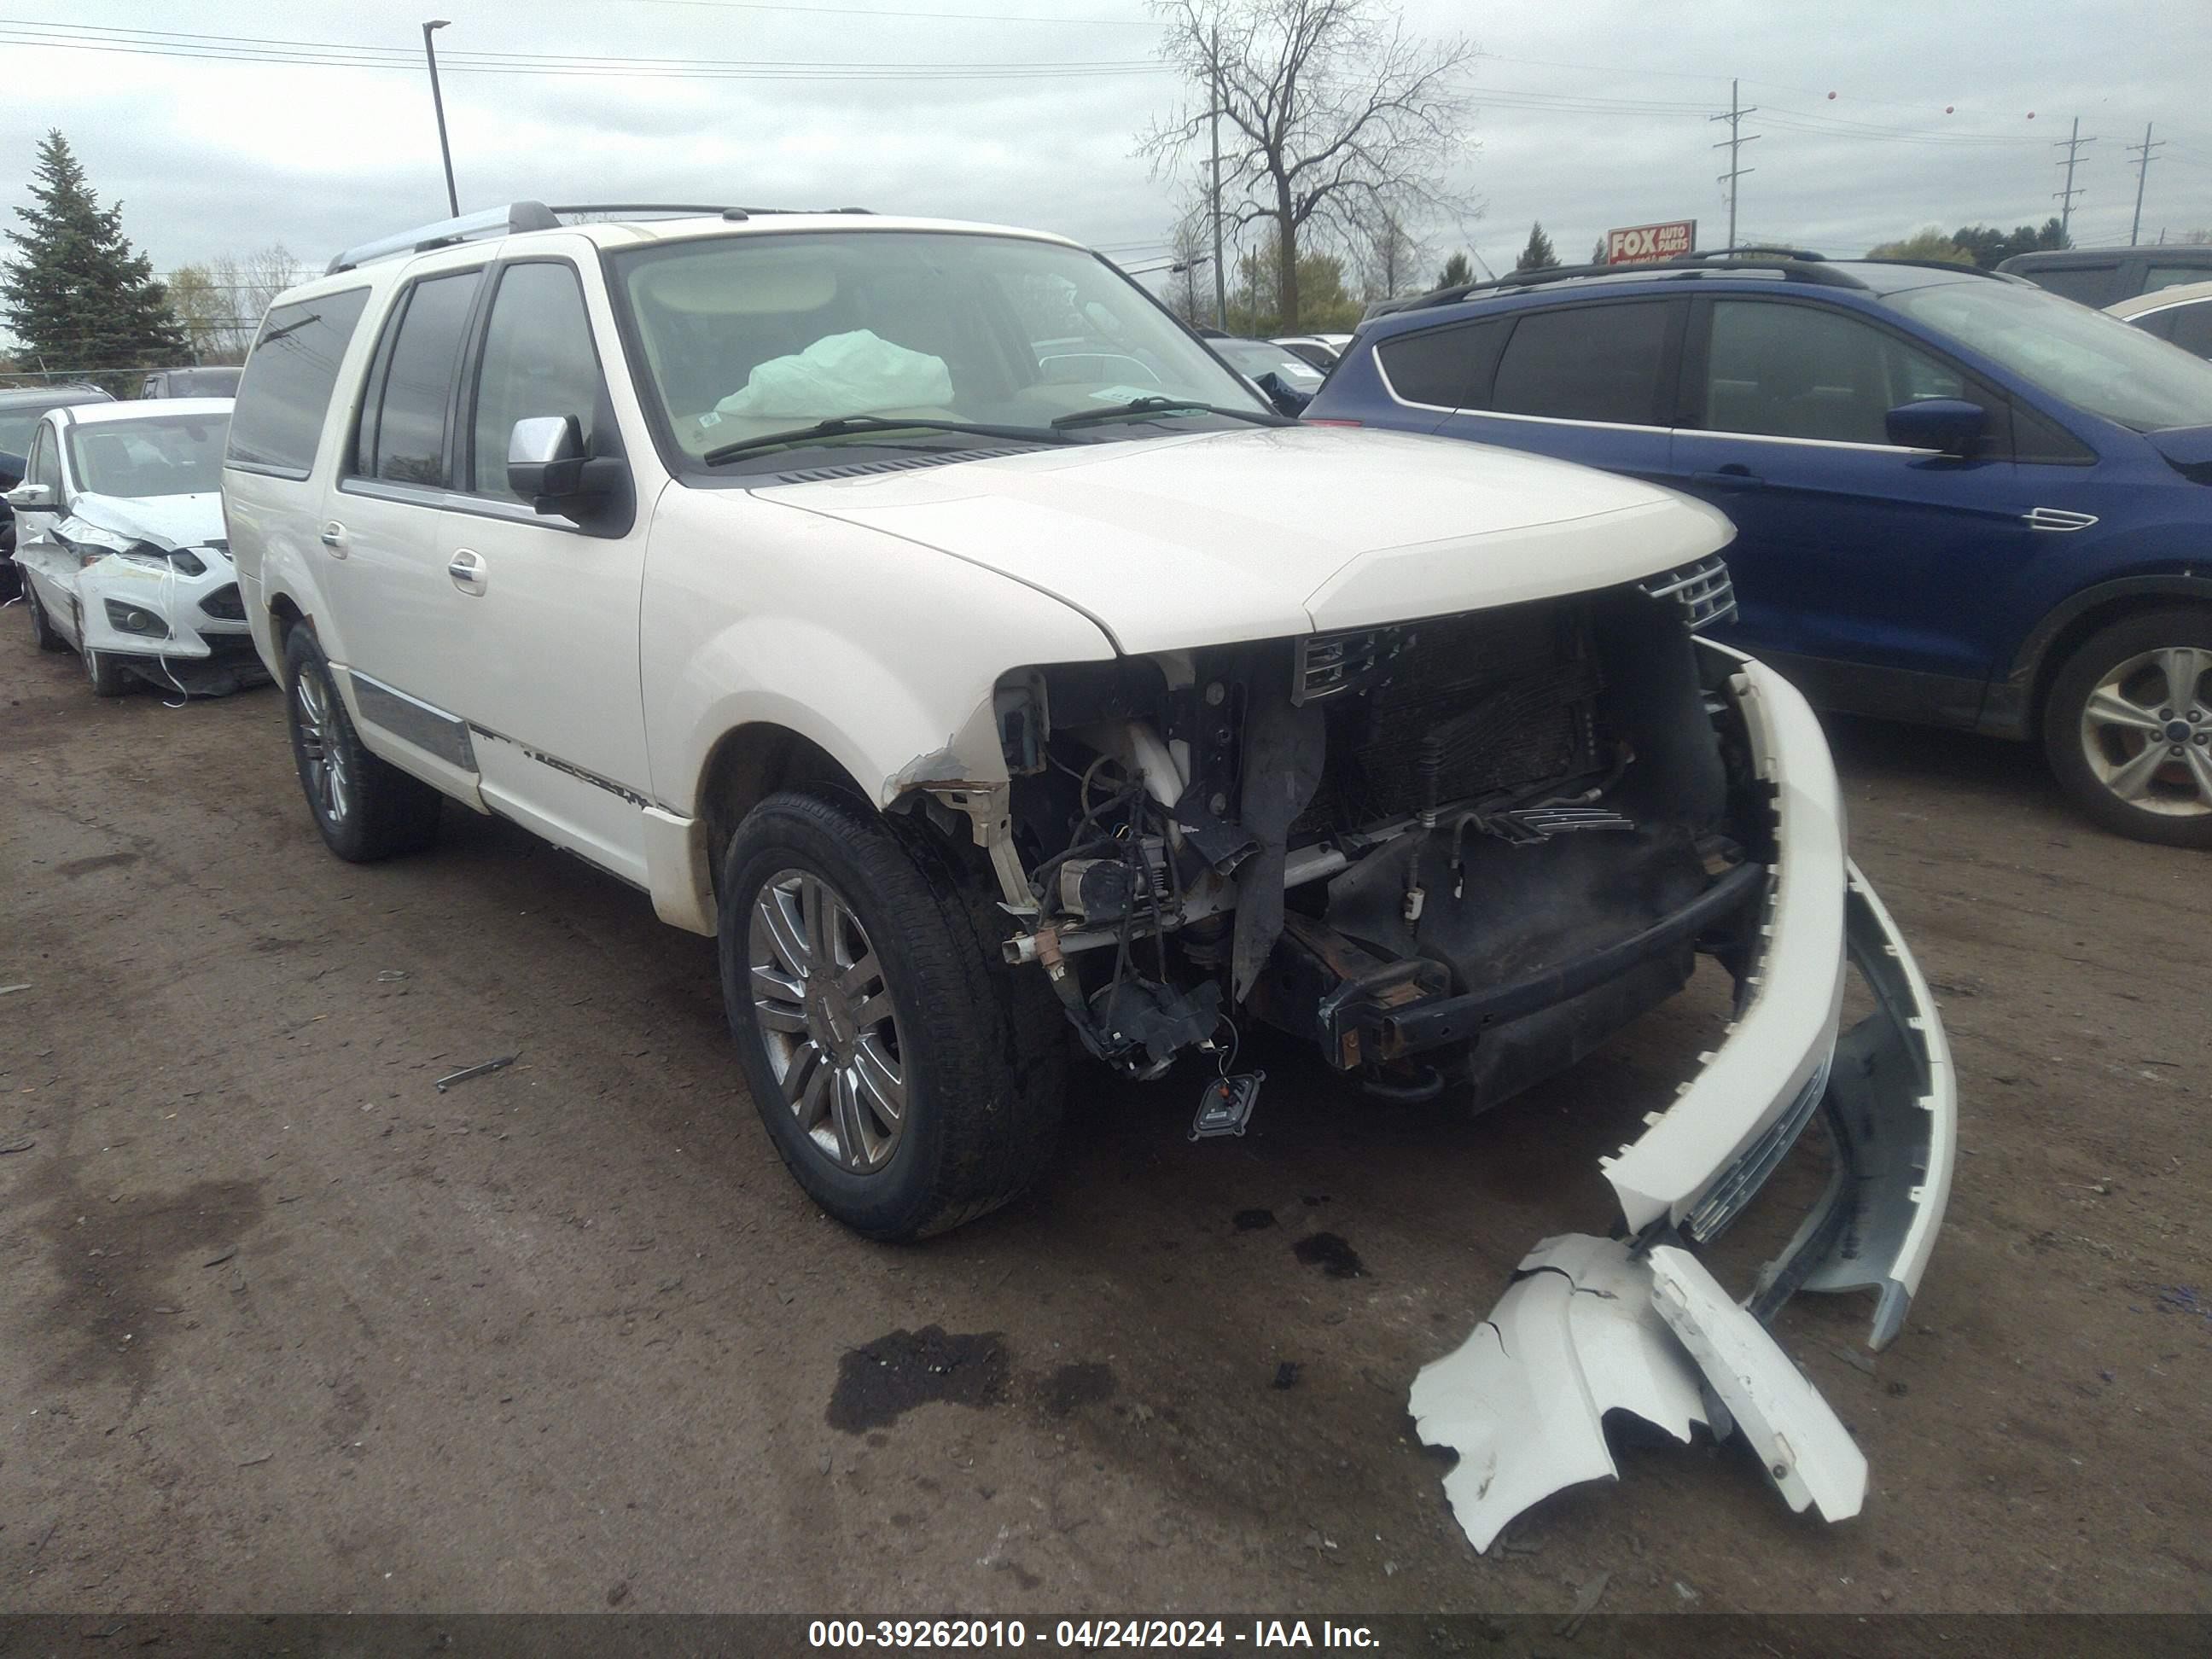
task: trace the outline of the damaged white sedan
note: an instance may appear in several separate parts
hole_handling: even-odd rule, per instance
[[[230,398],[86,404],[49,410],[33,432],[22,483],[7,495],[18,526],[15,558],[23,577],[23,599],[40,648],[78,653],[98,696],[119,696],[137,680],[181,693],[221,693],[267,679],[252,645],[228,547],[219,486]]]
[[[1835,770],[1806,702],[1771,672],[1699,636],[1731,604],[1717,512],[1638,481],[1448,441],[1291,423],[1110,264],[1062,239],[987,226],[746,208],[673,218],[526,203],[369,243],[273,306],[242,380],[223,485],[251,625],[286,696],[292,752],[314,824],[341,858],[383,859],[429,844],[443,798],[509,817],[646,891],[665,921],[716,937],[737,1057],[772,1144],[823,1209],[871,1237],[905,1240],[961,1224],[1022,1191],[1050,1153],[1071,1056],[1146,1081],[1187,1065],[1194,1140],[1246,1130],[1262,1080],[1234,1065],[1241,1032],[1272,1025],[1378,1097],[1494,1104],[1571,1064],[1717,960],[1737,988],[1732,1033],[1606,1170],[1620,1202],[1618,1237],[1549,1241],[1468,1347],[1422,1379],[1424,1431],[1466,1453],[1452,1490],[1478,1542],[1536,1495],[1610,1468],[1599,1422],[1618,1407],[1677,1432],[1739,1424],[1792,1501],[1847,1514],[1863,1480],[1849,1440],[1762,1328],[1796,1289],[1873,1289],[1878,1342],[1896,1332],[1928,1259],[1949,1182],[1955,1104],[1939,1023],[1908,953],[1848,860]],[[1727,1226],[1816,1118],[1838,1146],[1836,1184],[1746,1309],[1720,1293],[1691,1251]],[[1838,1038],[1848,961],[1871,980],[1877,1012]]]

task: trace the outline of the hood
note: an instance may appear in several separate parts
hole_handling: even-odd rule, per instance
[[[145,540],[166,550],[198,547],[225,538],[225,521],[219,492],[141,497],[123,497],[88,492],[75,497],[70,516],[79,522],[134,540]]]
[[[1124,653],[1139,653],[1397,622],[1611,586],[1707,556],[1733,538],[1733,526],[1717,511],[1665,489],[1577,465],[1455,441],[1339,427],[1255,428],[1091,445],[759,489],[760,498],[887,533],[994,570],[1062,600],[1095,621]]]

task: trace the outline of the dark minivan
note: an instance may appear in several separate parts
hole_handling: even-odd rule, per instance
[[[2040,251],[2014,256],[1996,266],[2001,273],[2020,276],[2062,296],[2099,309],[2144,293],[2172,286],[2212,280],[2212,246],[2155,245],[2130,247]]]

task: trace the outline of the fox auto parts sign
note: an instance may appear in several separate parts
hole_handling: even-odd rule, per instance
[[[1695,248],[1696,221],[1686,220],[1609,230],[1607,234],[1607,263],[1617,264],[1659,261],[1689,253]]]

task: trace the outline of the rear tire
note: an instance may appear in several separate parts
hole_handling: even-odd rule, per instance
[[[2130,617],[2094,634],[2069,657],[2053,682],[2043,713],[2043,738],[2049,763],[2062,787],[2089,818],[2114,833],[2137,840],[2190,848],[2212,848],[2212,610],[2179,608]]]
[[[722,864],[719,902],[719,950],[726,1007],[750,1091],[772,1142],[799,1183],[831,1216],[872,1239],[907,1240],[947,1230],[1004,1205],[1026,1187],[1050,1157],[1065,1100],[1065,1025],[1041,972],[1010,970],[1001,961],[988,898],[927,830],[882,816],[861,803],[785,792],[765,799],[740,823]]]
[[[317,827],[331,850],[348,862],[372,862],[423,850],[436,838],[442,797],[434,788],[375,756],[362,745],[325,658],[311,629],[300,624],[289,634],[284,648],[287,726],[299,775]]]
[[[34,585],[27,574],[21,577],[23,601],[28,612],[37,647],[40,651],[59,653],[70,648],[67,641],[54,627],[39,597]]]

